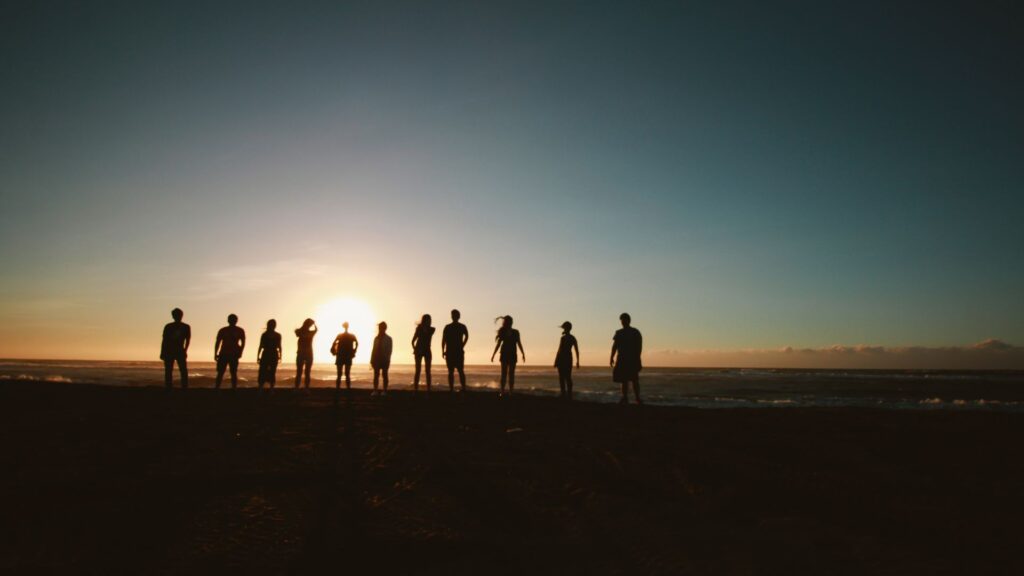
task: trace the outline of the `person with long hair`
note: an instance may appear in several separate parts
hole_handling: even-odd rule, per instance
[[[499,397],[505,397],[506,382],[508,386],[508,396],[511,396],[514,388],[517,359],[517,347],[522,356],[522,361],[526,361],[525,355],[518,330],[512,328],[513,319],[509,314],[495,319],[496,323],[499,319],[502,323],[495,337],[496,345],[491,357],[491,363],[500,349],[500,358],[501,372]]]
[[[266,330],[261,337],[257,354],[257,361],[259,366],[258,379],[258,389],[262,391],[265,384],[269,384],[269,388],[274,389],[276,382],[276,370],[281,357],[281,334],[276,331],[277,321],[271,318],[267,323]]]
[[[388,390],[389,380],[389,370],[392,353],[392,338],[386,334],[388,325],[385,321],[378,324],[378,333],[373,342],[370,363],[373,370],[373,395],[377,395],[379,391],[378,386],[382,375],[383,378],[383,389],[379,394],[386,395]]]
[[[431,365],[432,361],[431,342],[435,329],[432,325],[432,319],[430,314],[424,314],[416,328],[411,342],[415,360],[414,385],[414,392],[418,391],[421,371],[421,364],[425,364],[425,380],[427,392],[431,391],[432,378],[431,377]]]
[[[305,376],[305,389],[309,388],[311,376],[311,370],[313,362],[313,339],[317,333],[318,329],[313,319],[308,318],[303,321],[301,328],[296,328],[295,333],[298,339],[298,346],[296,360],[296,375],[294,387],[299,388],[303,375]]]

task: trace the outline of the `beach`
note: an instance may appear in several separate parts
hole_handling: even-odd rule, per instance
[[[837,408],[704,409],[564,402],[550,397],[522,396],[501,402],[491,393],[416,395],[400,390],[380,399],[361,389],[340,396],[325,388],[309,392],[191,389],[187,391],[31,381],[1,381],[0,386],[4,507],[0,567],[6,573],[228,573],[273,574],[364,571],[418,574],[1008,574],[1024,571],[1022,516],[1024,512],[1024,414],[1009,412],[900,410]]]

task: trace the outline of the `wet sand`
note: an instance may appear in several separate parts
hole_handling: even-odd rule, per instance
[[[489,395],[415,397],[402,391],[381,399],[360,391],[335,403],[332,391],[258,393],[203,390],[174,391],[26,382],[0,382],[3,516],[0,568],[4,573],[290,573],[547,574],[1024,574],[1024,415],[1001,413],[798,409],[706,410],[562,403],[548,398],[522,397],[504,403]]]

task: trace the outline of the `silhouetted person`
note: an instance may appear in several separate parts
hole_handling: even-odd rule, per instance
[[[432,317],[428,314],[424,314],[415,331],[411,342],[415,360],[414,387],[414,391],[418,391],[421,371],[421,364],[425,364],[425,377],[427,392],[431,392],[431,367],[432,361],[431,340],[436,328],[431,326],[432,322]]]
[[[172,389],[172,377],[174,362],[178,365],[182,389],[186,389],[188,385],[187,358],[187,351],[190,344],[191,336],[190,326],[182,322],[183,311],[176,307],[171,313],[174,322],[166,324],[163,330],[160,358],[164,361],[165,369],[165,385],[167,389]]]
[[[383,394],[387,393],[389,382],[389,369],[391,360],[393,344],[392,338],[386,334],[387,328],[386,322],[380,322],[378,325],[378,334],[374,339],[372,347],[370,363],[374,373],[373,380],[373,394],[378,394],[378,384],[381,377],[383,377]]]
[[[217,374],[215,384],[216,388],[220,389],[225,370],[230,367],[232,390],[237,388],[237,373],[239,360],[243,353],[246,339],[244,330],[237,326],[238,317],[234,314],[230,314],[227,319],[229,325],[221,328],[218,332],[215,344],[215,358],[217,365]]]
[[[500,381],[501,390],[498,396],[505,397],[506,382],[508,386],[508,395],[511,396],[514,388],[515,372],[517,361],[517,348],[522,354],[522,359],[525,364],[525,353],[522,346],[519,331],[512,328],[513,320],[511,316],[506,315],[497,319],[502,321],[502,326],[498,330],[496,336],[496,345],[491,358],[492,363],[495,355],[500,351],[501,376]]]
[[[281,334],[276,331],[277,321],[271,318],[267,323],[266,331],[261,335],[257,356],[257,361],[259,366],[258,381],[258,387],[261,391],[266,382],[272,390],[276,385],[276,370],[282,354],[281,345]]]
[[[298,339],[298,345],[296,359],[296,374],[294,387],[299,388],[303,375],[305,378],[305,388],[308,389],[310,384],[311,370],[313,362],[313,347],[312,342],[318,330],[313,319],[307,318],[303,323],[301,327],[294,331]]]
[[[579,350],[577,340],[571,333],[572,326],[571,322],[566,321],[560,326],[563,330],[554,364],[558,372],[560,391],[560,396],[568,400],[572,400],[573,383],[572,379],[573,359],[573,351],[575,351],[576,363],[575,361],[576,368],[579,368]]]
[[[351,389],[351,384],[350,373],[353,360],[358,348],[358,341],[355,335],[348,332],[349,326],[349,322],[344,322],[343,327],[344,331],[337,336],[331,347],[331,353],[336,356],[336,363],[337,372],[336,383],[336,390],[340,388],[340,384],[343,372],[347,390]]]
[[[629,313],[624,313],[619,316],[623,328],[616,331],[611,352],[610,365],[614,366],[613,373],[613,380],[621,385],[622,396],[620,401],[621,405],[628,403],[628,385],[632,383],[635,399],[638,404],[642,404],[639,393],[639,373],[642,368],[641,360],[642,344],[642,337],[640,332],[631,326],[631,319]]]
[[[466,326],[459,322],[461,315],[458,309],[452,309],[451,314],[452,322],[444,327],[442,335],[442,354],[446,361],[449,387],[450,391],[454,391],[454,373],[457,369],[459,375],[461,392],[466,392],[466,379],[464,369],[464,349],[468,339],[468,330]]]

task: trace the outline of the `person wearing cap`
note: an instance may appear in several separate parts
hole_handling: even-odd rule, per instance
[[[246,339],[244,330],[237,326],[238,318],[235,314],[231,314],[227,317],[228,325],[219,330],[215,342],[215,359],[217,372],[215,382],[215,388],[220,389],[225,370],[230,368],[232,390],[237,389],[237,372],[240,359],[244,350]]]
[[[374,373],[373,380],[373,390],[372,394],[378,394],[378,385],[382,375],[383,378],[383,389],[381,393],[383,395],[387,393],[389,382],[389,369],[392,353],[393,342],[391,337],[386,334],[387,328],[387,322],[380,322],[378,325],[378,334],[374,339],[372,347],[370,363]]]
[[[613,367],[613,380],[621,385],[622,396],[619,404],[628,404],[628,387],[631,382],[637,404],[642,404],[639,393],[639,373],[642,368],[641,358],[642,346],[642,335],[636,328],[631,327],[631,318],[628,313],[624,313],[619,316],[622,328],[615,333],[611,353],[610,363]]]
[[[571,401],[572,397],[573,382],[572,380],[573,358],[573,353],[574,349],[576,359],[575,366],[579,369],[579,352],[578,343],[575,337],[571,335],[572,325],[570,321],[566,321],[561,324],[563,331],[554,364],[558,372],[560,391],[560,397]]]
[[[335,362],[337,371],[336,380],[336,390],[340,388],[340,384],[343,373],[344,374],[346,385],[346,390],[351,389],[351,382],[350,373],[353,360],[358,348],[358,341],[355,335],[349,333],[349,322],[343,322],[343,332],[338,335],[332,345],[331,352],[336,358]]]

